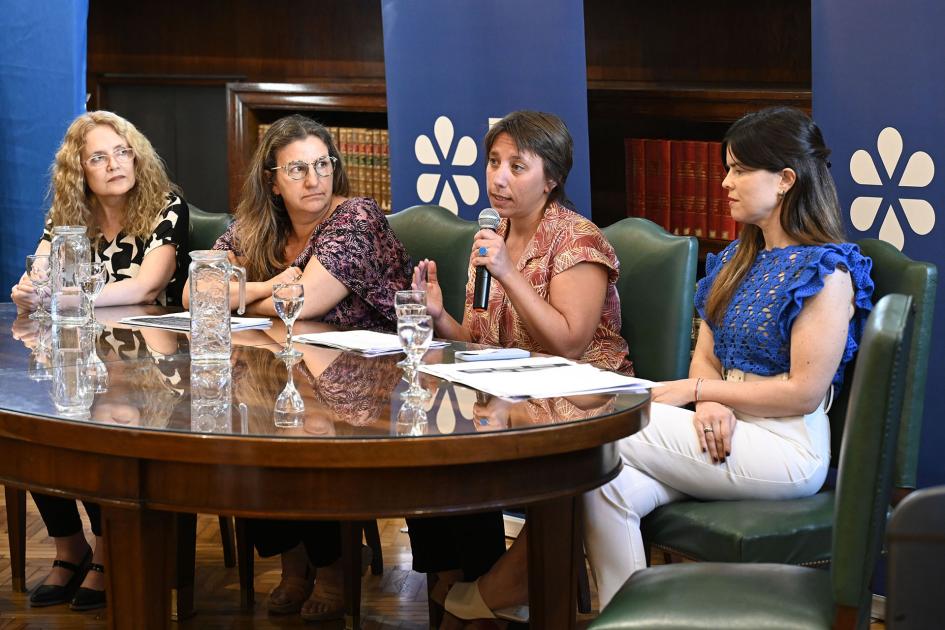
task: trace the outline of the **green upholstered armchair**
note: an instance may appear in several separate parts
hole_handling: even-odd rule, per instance
[[[840,457],[834,516],[837,525],[831,538],[832,563],[829,571],[786,564],[750,563],[679,563],[644,569],[634,574],[590,627],[594,630],[670,628],[864,628],[868,627],[871,596],[869,582],[881,548],[893,476],[893,460],[901,417],[910,348],[911,297],[894,294],[881,299],[867,322],[854,371]]]
[[[698,251],[697,238],[673,236],[653,222],[639,218],[626,218],[604,229],[603,233],[614,248],[620,263],[618,290],[621,299],[622,335],[628,344],[630,357],[638,376],[657,381],[681,379],[687,377],[690,359],[691,331]]]
[[[887,538],[889,552],[887,585],[888,589],[885,623],[888,630],[923,630],[940,626],[945,616],[945,600],[941,597],[945,576],[945,485],[918,490],[906,497],[896,509],[889,522]]]
[[[189,222],[190,251],[211,249],[217,239],[229,226],[234,220],[232,215],[228,213],[221,213],[207,212],[188,204],[190,213]]]
[[[477,223],[461,219],[445,208],[437,205],[417,205],[388,216],[392,228],[405,247],[415,265],[425,258],[436,262],[439,281],[443,295],[444,306],[449,314],[462,323],[465,301],[465,292],[468,276],[469,259],[474,235],[479,230]]]
[[[662,506],[643,520],[643,536],[650,547],[694,559],[720,562],[773,562],[815,566],[830,563],[835,491],[827,488],[815,495],[791,501],[722,501],[714,502],[684,501]],[[894,483],[895,488],[914,488],[916,472],[937,277],[936,267],[929,263],[913,261],[887,243],[872,238],[857,242],[862,251],[873,260],[874,301],[890,293],[911,295],[915,322],[906,374],[905,397],[895,458]],[[851,378],[849,365],[844,387],[830,411],[832,442],[832,465],[836,466]]]

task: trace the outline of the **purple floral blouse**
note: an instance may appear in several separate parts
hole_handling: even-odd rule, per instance
[[[373,199],[356,196],[341,203],[327,220],[316,227],[308,243],[291,265],[304,269],[314,255],[329,273],[348,288],[349,294],[325,314],[321,321],[345,327],[396,329],[396,316],[394,306],[394,293],[409,286],[412,269],[410,257]],[[235,222],[214,244],[213,249],[231,251],[237,256],[242,255],[238,243],[239,222]]]

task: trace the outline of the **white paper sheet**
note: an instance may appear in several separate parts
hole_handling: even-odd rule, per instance
[[[171,314],[152,316],[137,316],[124,318],[118,321],[122,323],[134,326],[154,327],[186,332],[190,332],[190,312],[181,312]],[[231,317],[231,331],[269,328],[273,325],[269,318]]]
[[[293,341],[319,345],[371,355],[390,354],[402,352],[399,338],[394,334],[363,330],[352,330],[318,333],[312,333],[294,336]],[[443,347],[449,344],[441,341],[432,341],[429,348]]]

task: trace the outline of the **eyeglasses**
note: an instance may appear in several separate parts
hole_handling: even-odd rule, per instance
[[[134,149],[126,147],[124,148],[118,148],[113,151],[111,155],[118,164],[126,164],[134,158]],[[102,168],[108,164],[110,157],[108,154],[99,152],[94,154],[84,161],[90,168]]]
[[[287,176],[293,180],[302,180],[308,176],[309,166],[312,166],[319,177],[327,177],[333,174],[337,159],[333,156],[325,156],[311,162],[299,161],[293,161],[281,166],[271,168],[272,171],[279,170],[284,170]]]

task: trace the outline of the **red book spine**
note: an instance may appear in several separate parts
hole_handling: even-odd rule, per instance
[[[708,142],[693,142],[695,155],[693,160],[694,182],[694,193],[692,199],[692,234],[698,237],[706,237],[707,233],[708,200],[707,196],[708,188]]]
[[[707,196],[709,201],[708,208],[709,215],[708,220],[708,237],[712,239],[721,239],[728,240],[731,238],[724,236],[723,224],[728,214],[727,196],[722,188],[722,184],[725,174],[721,158],[721,143],[711,141],[708,145],[708,185]]]
[[[686,185],[686,176],[687,164],[685,158],[685,143],[678,141],[670,141],[671,167],[670,212],[669,226],[663,226],[667,231],[676,234],[680,234],[684,219],[687,190]]]
[[[625,138],[627,211],[627,216],[645,217],[645,161],[644,140],[636,138]]]
[[[680,219],[677,234],[688,235],[692,235],[692,218],[694,187],[694,171],[693,167],[694,153],[694,143],[691,141],[679,141],[682,148],[682,165],[683,195],[680,206],[681,210],[680,215]]]
[[[671,188],[670,171],[671,159],[669,142],[664,140],[645,140],[646,172],[646,217],[659,225],[668,227],[671,216],[670,205],[670,192]]]

